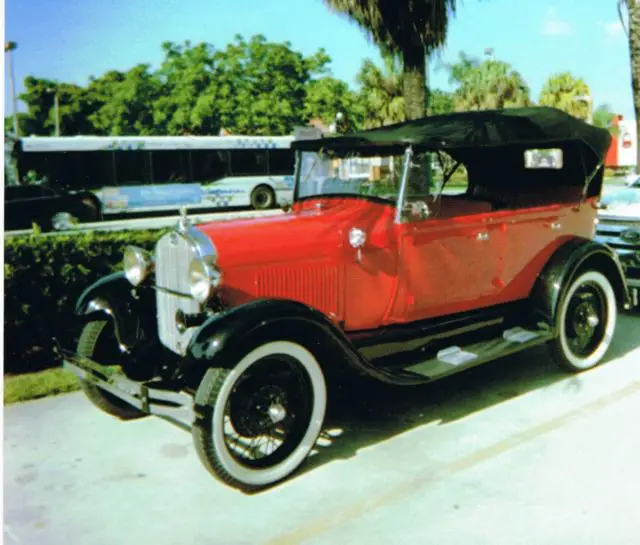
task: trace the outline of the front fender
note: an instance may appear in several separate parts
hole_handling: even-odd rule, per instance
[[[602,272],[610,281],[616,294],[620,308],[627,308],[630,302],[630,296],[626,285],[625,276],[617,255],[607,246],[592,240],[584,239],[573,239],[562,246],[556,251],[545,265],[536,282],[530,296],[534,314],[546,321],[552,327],[556,327],[556,316],[559,305],[571,283],[578,273],[587,268]]]
[[[135,346],[140,338],[142,329],[151,334],[157,329],[155,319],[155,302],[153,290],[145,286],[134,288],[126,278],[123,272],[117,272],[102,278],[90,286],[81,294],[76,303],[75,314],[85,322],[105,318],[113,324],[116,337],[119,344],[128,348]]]
[[[374,367],[361,356],[339,327],[321,312],[296,301],[281,299],[258,299],[211,317],[200,327],[190,342],[187,357],[181,363],[181,373],[190,384],[198,384],[207,369],[212,367],[233,368],[247,351],[263,342],[284,338],[298,342],[314,353],[325,373],[329,373],[345,364],[360,373],[391,383],[398,383],[398,379]]]

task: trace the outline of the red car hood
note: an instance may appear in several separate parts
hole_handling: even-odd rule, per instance
[[[249,219],[220,221],[201,225],[197,227],[210,238],[218,251],[218,264],[223,271],[229,267],[233,268],[251,264],[268,265],[292,261],[300,263],[306,259],[315,259],[337,255],[346,240],[344,233],[352,226],[359,225],[374,213],[374,218],[379,218],[382,206],[358,199],[326,199],[289,212],[267,217]]]

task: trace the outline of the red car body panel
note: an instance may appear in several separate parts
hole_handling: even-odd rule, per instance
[[[225,303],[234,306],[259,297],[280,297],[302,302],[319,310],[349,332],[457,313],[527,298],[544,264],[563,242],[575,237],[592,238],[596,214],[595,200],[492,211],[482,202],[474,203],[450,198],[430,218],[398,224],[394,222],[396,207],[360,198],[324,197],[298,201],[290,212],[281,215],[243,221],[217,222],[199,226],[218,248],[220,266],[225,278],[221,296]],[[367,241],[360,255],[348,242],[348,233],[353,226],[367,232]]]

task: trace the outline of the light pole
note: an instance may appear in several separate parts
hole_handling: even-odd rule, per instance
[[[4,49],[7,54],[7,61],[12,99],[13,115],[13,123],[14,133],[16,137],[19,137],[19,130],[17,114],[17,102],[15,90],[15,81],[12,58],[11,52],[17,48],[17,42],[7,41],[5,45]]]
[[[592,97],[589,95],[580,95],[573,97],[573,100],[586,103],[588,108],[587,117],[587,121],[589,124],[593,124],[593,110]]]
[[[340,111],[336,113],[334,122],[330,124],[329,128],[329,132],[333,134],[340,132],[339,130],[339,126],[340,122],[344,119],[344,114]]]
[[[47,92],[54,94],[54,106],[55,128],[55,136],[60,136],[60,121],[59,102],[59,98],[58,89],[51,88],[47,88]]]

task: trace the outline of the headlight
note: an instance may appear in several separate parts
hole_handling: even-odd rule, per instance
[[[129,246],[125,249],[123,262],[125,275],[126,277],[132,285],[137,286],[144,280],[153,268],[153,259],[150,253],[141,248],[133,246]]]
[[[211,297],[213,290],[221,285],[222,281],[222,272],[214,266],[207,263],[200,258],[196,258],[190,264],[188,276],[188,281],[190,292],[193,298],[200,303],[205,303]]]

